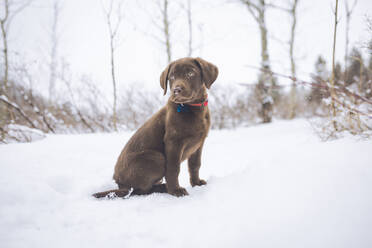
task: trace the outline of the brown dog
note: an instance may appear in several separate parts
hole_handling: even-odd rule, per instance
[[[156,192],[168,193],[177,196],[183,196],[188,194],[184,188],[180,187],[178,179],[181,162],[188,159],[188,164],[191,185],[206,185],[205,181],[199,178],[199,171],[201,164],[201,155],[204,141],[210,128],[210,116],[207,104],[207,91],[218,76],[218,70],[216,66],[200,58],[183,58],[173,62],[161,73],[160,84],[166,95],[168,82],[171,91],[171,95],[166,105],[146,122],[131,138],[122,151],[117,161],[113,178],[119,186],[119,190],[113,190],[97,193],[93,195],[98,198],[107,196],[112,197],[122,197],[130,194],[141,195]],[[166,184],[161,183],[164,176],[166,180]]]

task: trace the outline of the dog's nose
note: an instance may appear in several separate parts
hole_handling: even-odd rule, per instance
[[[182,88],[180,86],[176,86],[173,91],[174,94],[177,95],[182,91]]]

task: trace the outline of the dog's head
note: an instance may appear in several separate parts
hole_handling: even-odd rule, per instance
[[[206,100],[207,94],[206,89],[209,89],[218,76],[218,68],[214,65],[200,58],[183,58],[170,63],[162,73],[160,79],[160,84],[164,91],[164,95],[167,93],[168,81],[171,93],[170,100],[176,103],[189,103],[200,102]]]

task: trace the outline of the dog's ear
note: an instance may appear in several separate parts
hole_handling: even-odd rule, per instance
[[[206,87],[209,89],[214,81],[217,79],[218,73],[218,68],[214,65],[213,64],[206,61],[205,60],[198,57],[194,59],[200,68],[202,75],[202,79]]]
[[[168,78],[169,71],[171,67],[172,63],[170,63],[161,74],[160,79],[160,85],[164,91],[164,95],[166,95],[167,92]]]

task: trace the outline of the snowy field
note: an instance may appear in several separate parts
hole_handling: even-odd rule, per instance
[[[226,131],[211,131],[204,149],[201,177],[207,180],[208,186],[193,188],[189,185],[186,164],[184,164],[180,178],[181,185],[186,187],[190,195],[183,198],[176,198],[167,194],[155,194],[148,196],[136,196],[129,199],[101,200],[93,199],[89,194],[115,187],[111,179],[115,160],[131,133],[75,135],[52,135],[43,140],[29,144],[0,145],[0,246],[5,247],[167,247],[276,247],[372,247],[372,140],[360,140],[350,137],[325,143],[318,140],[305,119],[290,122],[278,121],[272,124]]]

